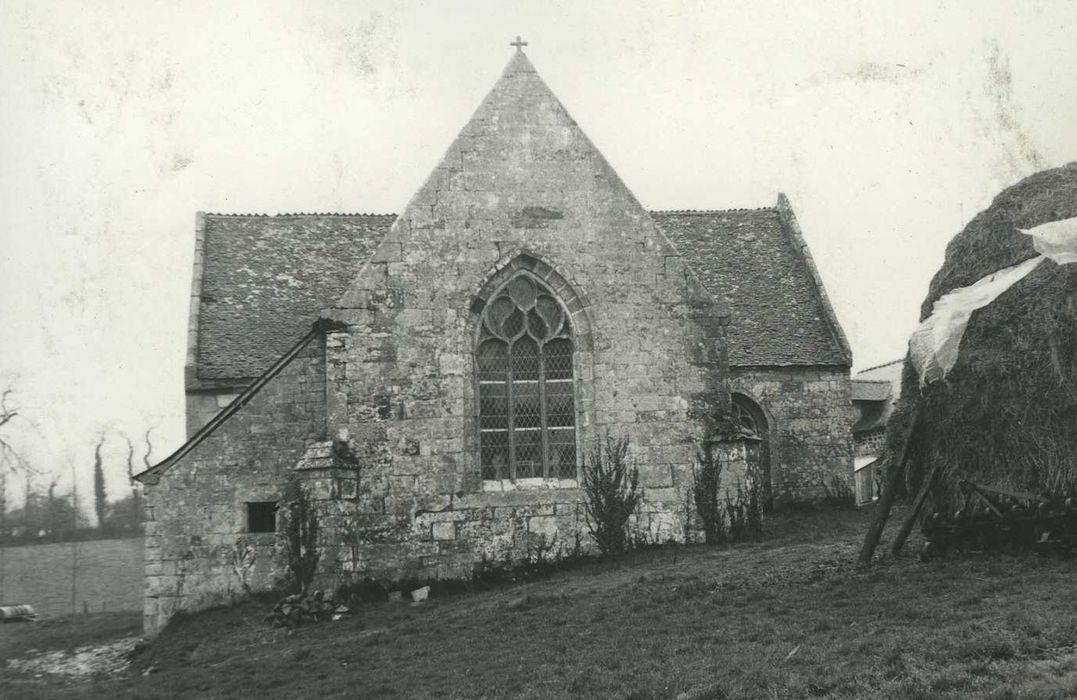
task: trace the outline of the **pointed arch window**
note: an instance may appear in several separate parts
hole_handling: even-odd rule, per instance
[[[567,313],[547,286],[526,274],[520,274],[509,281],[483,309],[477,356],[481,466],[483,479],[576,478],[576,438],[572,327]]]

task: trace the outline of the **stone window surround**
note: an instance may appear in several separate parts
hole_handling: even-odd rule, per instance
[[[586,310],[591,304],[586,297],[576,292],[576,285],[571,283],[550,264],[529,251],[519,251],[506,262],[497,264],[471,298],[469,319],[471,344],[471,394],[472,413],[467,430],[474,435],[477,446],[479,433],[478,349],[482,325],[482,313],[488,301],[492,300],[513,279],[522,273],[531,276],[550,289],[567,315],[573,330],[574,399],[576,406],[576,446],[577,478],[537,478],[480,480],[480,490],[484,492],[549,489],[573,489],[579,487],[586,437],[590,431],[592,407],[590,402],[583,400],[583,396],[590,392],[593,375],[593,342],[590,319]],[[478,455],[475,466],[481,472]]]

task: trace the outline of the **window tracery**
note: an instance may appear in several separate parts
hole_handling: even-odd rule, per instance
[[[483,309],[477,352],[481,465],[483,479],[576,478],[576,445],[572,326],[567,314],[548,287],[528,275],[520,274],[509,281]]]

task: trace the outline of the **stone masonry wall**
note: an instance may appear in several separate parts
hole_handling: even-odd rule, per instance
[[[450,494],[429,499],[424,506],[396,516],[373,508],[369,498],[376,492],[365,479],[365,467],[350,468],[329,456],[334,447],[329,441],[312,444],[298,467],[305,490],[319,514],[319,541],[321,557],[314,587],[333,590],[341,584],[372,577],[388,584],[398,580],[467,579],[486,563],[499,565],[537,557],[556,559],[573,553],[595,553],[596,546],[589,534],[581,489],[560,484],[517,486],[505,490]],[[703,541],[702,523],[694,512],[685,513],[679,504],[664,509],[650,501],[628,523],[628,537],[634,542]],[[724,441],[710,446],[722,467],[718,502],[737,501],[742,489],[749,487],[748,442]]]
[[[582,490],[562,484],[500,485],[501,491],[448,495],[427,501],[424,507],[402,514],[385,513],[374,506],[366,467],[349,444],[329,440],[311,443],[296,468],[304,491],[318,514],[320,559],[313,587],[334,591],[340,585],[372,577],[387,585],[400,580],[419,581],[434,578],[468,579],[485,564],[496,565],[541,557],[555,559],[571,554],[596,552],[595,542],[589,537]],[[702,522],[694,512],[680,513],[680,533],[661,529],[670,524],[653,504],[647,504],[628,521],[628,535],[631,541],[660,542],[672,540],[703,541]],[[749,452],[757,443],[728,439],[709,445],[722,468],[718,496],[719,502],[736,501],[750,485]]]
[[[879,456],[882,452],[885,445],[886,430],[884,428],[860,433],[855,435],[855,455],[859,457],[872,456],[872,457]]]
[[[275,556],[276,535],[247,533],[246,502],[278,501],[286,475],[295,465],[311,442],[325,438],[325,379],[324,344],[316,339],[243,407],[194,450],[145,488],[145,588],[144,631],[154,635],[176,611],[203,608],[242,593],[241,579],[233,566],[233,555],[251,545],[255,559],[247,580],[252,589],[268,588],[280,572]]]
[[[786,368],[733,368],[731,390],[747,396],[762,407],[768,419],[772,488],[775,504],[818,499],[826,495],[824,483],[830,488],[834,478],[841,478],[851,487],[853,444],[851,428],[855,418],[851,401],[849,371],[841,368],[790,367]]]
[[[580,456],[605,435],[630,437],[647,496],[645,527],[659,539],[683,539],[683,509],[694,456],[709,419],[728,406],[723,312],[520,53],[394,225],[331,316],[349,327],[327,338],[330,437],[349,441],[361,452],[371,518],[406,521],[407,527],[374,565],[420,577],[465,576],[484,557],[523,558],[538,536],[570,547],[582,525],[578,480],[483,481],[480,473],[475,368],[479,313],[488,299],[515,274],[528,274],[555,291],[574,326],[577,452]]]

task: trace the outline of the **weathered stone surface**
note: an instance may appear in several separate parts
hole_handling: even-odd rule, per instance
[[[147,516],[153,518],[146,526],[144,629],[152,635],[178,610],[198,609],[243,594],[242,579],[233,565],[233,554],[240,541],[252,547],[254,563],[245,579],[253,589],[267,589],[282,572],[276,553],[276,534],[247,532],[246,502],[279,501],[285,475],[297,465],[310,443],[325,438],[325,379],[324,348],[315,342],[226,423],[227,427],[212,435],[154,485],[146,487],[144,502]],[[251,426],[264,426],[267,432],[251,432]]]
[[[482,311],[516,275],[526,276],[552,291],[571,327],[577,469],[591,446],[608,436],[629,438],[646,497],[632,519],[633,537],[653,542],[682,541],[689,535],[688,496],[696,452],[729,402],[725,307],[717,303],[520,53],[366,263],[355,265],[354,280],[324,317],[336,321],[323,343],[310,346],[216,431],[146,491],[146,632],[153,634],[176,612],[224,602],[246,589],[267,589],[287,572],[280,534],[247,532],[246,503],[281,500],[287,475],[295,474],[318,514],[321,558],[315,584],[327,588],[361,576],[391,580],[469,577],[483,561],[521,560],[540,552],[551,558],[594,546],[588,534],[581,478],[482,479],[475,346]],[[767,368],[737,371],[736,387],[762,404],[772,419],[774,487],[784,498],[813,494],[826,476],[850,461],[847,371]],[[215,384],[189,383],[187,424],[192,435],[243,389],[221,379]],[[745,473],[745,454],[729,452],[722,487],[729,494]],[[247,223],[230,222],[241,234]]]
[[[777,503],[823,498],[835,478],[851,479],[853,447],[852,426],[856,416],[851,401],[851,386],[848,371],[844,368],[733,368],[731,387],[734,392],[743,394],[762,407],[767,415],[771,480],[774,498]]]
[[[673,531],[684,506],[685,477],[710,419],[729,402],[724,357],[724,313],[535,72],[521,54],[512,62],[438,167],[398,219],[370,263],[359,274],[340,306],[362,299],[373,318],[350,324],[347,338],[328,347],[328,383],[348,411],[331,411],[329,431],[374,445],[382,458],[364,466],[364,478],[383,484],[385,500],[416,504],[413,536],[440,545],[422,564],[442,572],[467,571],[482,557],[523,558],[539,537],[567,548],[584,528],[578,480],[481,480],[474,357],[479,312],[514,275],[527,274],[553,289],[572,321],[578,455],[606,435],[630,437],[645,488],[657,495],[647,506],[663,529]],[[451,506],[429,507],[451,495]]]
[[[456,539],[456,523],[452,521],[440,521],[438,522],[433,522],[431,526],[433,539],[437,541],[447,541]]]

